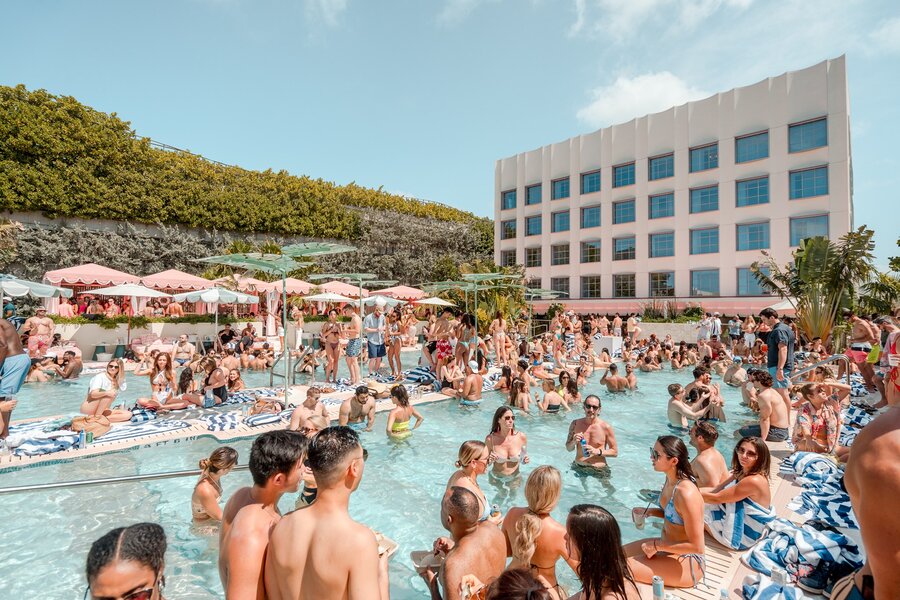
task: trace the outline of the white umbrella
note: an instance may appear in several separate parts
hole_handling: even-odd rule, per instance
[[[137,298],[160,298],[165,297],[170,298],[171,294],[152,289],[138,284],[127,283],[111,287],[91,290],[91,294],[110,296],[131,296],[131,302],[132,314],[137,314]],[[130,345],[131,314],[128,314],[127,343]]]
[[[318,302],[355,302],[355,300],[349,297],[334,293],[328,292],[302,297],[303,301]]]
[[[779,312],[791,310],[792,311],[796,310],[796,305],[791,299],[787,298],[778,302],[767,307]]]
[[[413,304],[420,305],[445,306],[456,306],[455,304],[437,297],[433,297],[420,300],[415,300]]]
[[[380,301],[385,305],[389,306],[393,306],[405,304],[406,302],[402,300],[397,299],[390,297],[378,295],[373,295],[375,296],[370,296],[363,301],[365,305],[370,306],[375,304]]]
[[[0,294],[7,295],[14,297],[20,297],[28,295],[44,298],[71,297],[73,293],[71,289],[20,279],[10,275],[4,274],[0,274]]]
[[[179,302],[183,301],[196,302],[200,301],[213,304],[214,320],[214,333],[213,338],[214,347],[218,346],[218,303],[235,304],[257,304],[259,300],[258,296],[244,293],[219,287],[214,287],[206,290],[195,291],[178,294],[173,297]]]

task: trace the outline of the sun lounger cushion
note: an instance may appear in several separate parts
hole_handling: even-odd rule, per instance
[[[246,424],[251,427],[255,427],[280,422],[282,417],[277,413],[264,413],[250,416],[245,419]]]

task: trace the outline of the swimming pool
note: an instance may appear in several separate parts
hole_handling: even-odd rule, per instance
[[[217,538],[200,536],[191,528],[189,501],[194,479],[179,479],[120,484],[103,489],[83,488],[4,496],[4,543],[0,549],[0,597],[80,597],[84,590],[84,560],[91,542],[113,527],[148,520],[164,525],[169,541],[166,572],[168,597],[198,599],[219,598],[223,595],[216,568]],[[491,393],[478,408],[458,407],[454,401],[439,402],[420,407],[426,423],[410,438],[399,443],[388,440],[384,433],[386,414],[378,414],[375,431],[363,435],[363,442],[370,454],[362,484],[350,500],[353,517],[399,542],[400,548],[390,564],[392,599],[422,598],[427,592],[409,561],[409,551],[429,548],[434,538],[445,533],[439,522],[439,502],[462,440],[481,439],[487,434],[494,409],[504,401],[499,394]],[[601,417],[613,425],[619,446],[619,458],[610,459],[612,474],[608,480],[577,476],[569,466],[573,456],[563,448],[569,420],[583,414],[578,409],[566,415],[519,417],[516,425],[528,435],[531,463],[522,468],[525,476],[539,464],[553,464],[563,471],[563,493],[553,516],[562,523],[570,506],[584,502],[600,504],[617,516],[627,542],[649,532],[638,532],[630,522],[630,508],[643,504],[637,492],[643,488],[660,488],[663,478],[650,467],[649,450],[658,435],[670,433],[666,425],[666,384],[690,381],[689,372],[639,374],[639,391],[616,395],[598,393],[604,402]],[[187,443],[135,450],[0,474],[0,487],[195,468],[198,461],[220,444],[211,438]],[[720,426],[719,448],[729,459],[734,442],[731,431],[752,420],[752,413],[740,406],[740,392],[723,385],[729,422]],[[489,498],[504,508],[525,503],[521,487],[512,497],[503,496],[482,476],[479,481]],[[251,480],[248,472],[238,472],[223,480],[225,497]],[[560,581],[574,591],[576,581],[567,566],[559,564]],[[247,463],[250,440],[232,443],[240,453],[240,463]],[[281,500],[283,513],[293,508],[295,494]],[[587,393],[600,391],[596,374],[586,387]]]

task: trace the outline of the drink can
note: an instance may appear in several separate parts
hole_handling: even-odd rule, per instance
[[[590,454],[587,448],[587,443],[586,441],[583,437],[580,442],[582,450],[582,453],[584,457],[588,457],[591,455]]]
[[[654,576],[652,580],[652,594],[653,600],[664,600],[665,595],[664,588],[664,583],[662,578],[658,576]]]
[[[86,432],[86,442],[87,444],[91,444],[93,442],[93,438],[94,436],[93,432]]]

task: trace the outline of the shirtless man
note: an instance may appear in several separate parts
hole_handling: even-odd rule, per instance
[[[34,316],[28,318],[23,325],[21,329],[21,333],[29,333],[28,342],[28,354],[33,358],[39,358],[44,356],[45,350],[49,348],[55,328],[53,320],[47,316],[46,308],[42,306],[36,309]]]
[[[690,463],[696,476],[698,487],[717,487],[731,475],[723,456],[714,446],[719,434],[715,426],[710,421],[698,421],[690,429],[690,444],[699,451],[697,455]]]
[[[757,392],[753,380],[758,370],[751,369],[751,370],[747,375],[747,381],[740,387],[742,396],[742,403],[755,412],[758,411]]]
[[[626,388],[630,390],[637,390],[637,377],[634,371],[634,365],[630,362],[625,362],[625,372]]]
[[[566,442],[566,450],[575,451],[575,466],[592,468],[601,471],[608,471],[606,457],[617,457],[618,451],[615,435],[611,426],[599,418],[601,403],[599,397],[593,394],[584,398],[583,405],[586,416],[582,418],[574,420],[570,425]],[[582,440],[586,442],[585,446],[581,444]]]
[[[619,313],[615,313],[614,318],[612,322],[612,335],[615,337],[622,337],[622,320]]]
[[[0,364],[0,407],[0,439],[5,439],[8,435],[12,412],[16,406],[17,402],[14,398],[25,381],[31,366],[31,360],[24,350],[18,333],[11,323],[5,319],[0,319]]]
[[[308,461],[317,486],[316,500],[306,508],[289,513],[272,529],[265,569],[265,590],[270,600],[314,599],[319,600],[389,600],[388,557],[386,552],[379,557],[378,542],[369,528],[352,520],[348,511],[350,495],[358,488],[364,473],[364,453],[357,434],[347,427],[329,427],[319,432],[309,445]]]
[[[228,371],[233,370],[240,370],[241,366],[240,359],[236,356],[233,347],[225,347],[224,354],[221,364],[222,368]]]
[[[452,314],[449,310],[445,309],[441,313],[431,330],[431,341],[428,348],[436,374],[440,372],[440,368],[444,366],[453,354],[453,350],[449,340],[451,332],[451,324],[450,317]]]
[[[307,389],[305,400],[292,411],[290,422],[289,429],[293,431],[299,431],[308,417],[315,415],[319,415],[329,420],[327,409],[319,399],[321,392],[319,388],[311,387]]]
[[[731,365],[728,366],[723,375],[723,380],[725,384],[734,387],[741,387],[747,380],[747,373],[743,366],[743,359],[739,356],[735,356]]]
[[[172,355],[173,363],[179,367],[184,365],[191,361],[196,350],[196,347],[188,341],[188,335],[182,334],[173,348]]]
[[[166,314],[170,317],[184,317],[184,311],[182,305],[178,301],[174,300],[166,307]]]
[[[651,372],[660,370],[661,368],[659,365],[653,362],[653,356],[647,355],[640,363],[639,369],[643,372]]]
[[[688,428],[688,420],[695,420],[704,416],[709,410],[710,404],[708,403],[704,406],[696,409],[689,406],[684,402],[685,390],[679,383],[673,383],[668,386],[667,390],[670,396],[667,408],[667,414],[670,425],[681,430]]]
[[[345,317],[349,317],[350,321],[343,329],[343,335],[347,340],[347,344],[345,350],[345,358],[350,375],[350,381],[351,385],[355,385],[359,383],[361,379],[361,370],[359,361],[362,345],[360,334],[362,327],[362,321],[359,315],[352,305],[348,304],[342,308]]]
[[[756,425],[750,425],[740,428],[739,433],[741,437],[756,436],[766,441],[778,442],[785,441],[789,438],[789,415],[786,407],[779,393],[772,389],[773,383],[773,377],[766,371],[759,371],[753,379],[757,392],[757,400],[759,407],[759,415],[760,423]]]
[[[62,367],[56,364],[49,365],[51,369],[64,380],[68,380],[77,379],[80,375],[83,369],[83,364],[82,359],[78,357],[74,351],[69,350],[64,352],[64,362]]]
[[[479,501],[473,492],[461,486],[451,486],[445,495],[441,507],[441,523],[451,534],[450,538],[440,537],[434,543],[434,554],[446,556],[438,574],[430,567],[421,572],[429,588],[432,600],[461,600],[460,590],[463,577],[473,575],[482,582],[489,583],[503,572],[506,562],[506,539],[500,529],[491,521],[480,521]]]
[[[871,391],[875,391],[874,374],[874,367],[866,360],[873,344],[880,341],[880,337],[877,327],[862,319],[852,311],[845,311],[845,317],[852,327],[848,340],[848,348],[846,354],[857,366],[864,379],[866,387]],[[839,363],[838,380],[843,374],[844,367],[843,363]]]
[[[608,391],[613,392],[623,392],[627,389],[629,389],[629,383],[626,378],[618,374],[618,366],[615,364],[610,364],[606,371],[605,370],[599,382],[607,386]]]
[[[251,451],[249,466],[253,479],[253,486],[241,488],[234,493],[225,506],[220,530],[219,573],[228,600],[249,600],[264,599],[266,595],[263,579],[266,553],[271,529],[281,518],[277,503],[283,494],[298,491],[307,447],[307,437],[295,432],[278,430],[263,433],[254,441]]]
[[[600,317],[598,324],[599,332],[602,336],[608,336],[610,332],[609,330],[610,322],[605,314]]]
[[[483,378],[481,374],[478,362],[474,360],[470,360],[466,365],[465,376],[461,389],[455,391],[455,396],[461,400],[472,401],[480,401],[482,397]]]
[[[626,321],[626,335],[631,341],[635,341],[635,330],[637,326],[637,321],[633,313],[629,313],[628,317]]]
[[[356,388],[353,396],[343,401],[339,411],[339,424],[342,426],[350,426],[356,429],[360,429],[363,425],[363,420],[366,419],[364,431],[372,431],[375,421],[375,414],[376,404],[374,399],[369,394],[368,386],[362,385]]]

